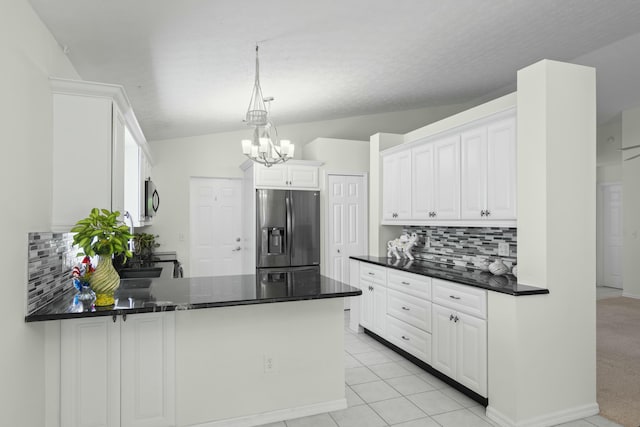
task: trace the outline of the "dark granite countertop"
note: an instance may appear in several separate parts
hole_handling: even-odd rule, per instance
[[[70,285],[70,291],[58,300],[25,317],[26,322],[100,316],[108,316],[151,312],[198,309],[217,307],[283,302],[344,297],[360,295],[361,290],[316,273],[296,272],[280,276],[276,275],[261,280],[255,275],[246,275],[174,279],[168,278],[123,279],[117,292],[115,306],[82,311],[82,304],[74,304],[75,289]]]
[[[489,272],[483,272],[472,268],[453,266],[446,264],[432,262],[421,260],[414,260],[367,256],[351,256],[350,258],[357,260],[395,269],[467,285],[516,296],[543,294],[549,294],[548,289],[534,287],[517,283],[517,279],[513,275],[509,274],[497,276]]]

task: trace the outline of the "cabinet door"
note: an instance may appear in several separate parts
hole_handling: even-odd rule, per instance
[[[386,337],[386,318],[387,296],[387,289],[385,286],[377,285],[373,285],[373,321],[372,330],[381,337]]]
[[[455,378],[456,370],[456,325],[453,321],[454,311],[436,304],[432,304],[432,356],[431,361],[434,368],[452,378]]]
[[[412,178],[411,173],[411,149],[385,156],[383,159],[383,219],[392,220],[407,219],[411,218],[411,182]]]
[[[435,219],[458,219],[460,214],[460,202],[459,198],[460,178],[459,134],[436,142],[434,144],[434,170],[435,174],[434,185],[434,208],[436,214]]]
[[[434,185],[433,181],[434,177],[433,162],[433,144],[426,144],[412,149],[412,219],[417,220],[425,220],[434,219],[428,215],[434,211],[433,193]]]
[[[487,208],[489,212],[488,219],[516,219],[516,196],[517,176],[516,169],[517,165],[516,148],[516,120],[513,116],[494,123],[488,126],[487,135],[488,156],[487,187]]]
[[[360,310],[360,324],[364,327],[368,329],[373,329],[374,305],[374,296],[373,294],[374,284],[368,281],[362,280],[360,282],[360,289],[362,290]]]
[[[255,170],[255,184],[257,187],[280,188],[286,188],[288,180],[288,170],[286,166],[282,165],[267,167],[257,164],[254,166]]]
[[[457,329],[457,355],[456,380],[470,389],[483,396],[487,396],[487,332],[486,321],[461,313],[457,313],[458,319],[456,323]]]
[[[287,166],[288,170],[288,181],[290,187],[303,188],[319,188],[318,177],[318,167],[309,166],[289,165],[291,166]]]
[[[128,316],[121,323],[121,393],[122,427],[169,427],[175,425],[175,312],[165,313],[149,313]]]
[[[483,219],[485,215],[482,215],[486,209],[487,183],[487,131],[485,126],[465,132],[461,134],[461,219]]]
[[[104,317],[61,320],[61,364],[60,381],[61,425],[67,427],[120,427],[120,321],[114,322],[110,316]]]

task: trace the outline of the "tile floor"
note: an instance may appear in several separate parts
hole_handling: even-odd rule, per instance
[[[602,286],[598,286],[597,285],[596,290],[597,300],[601,299],[617,297],[621,297],[622,295],[622,289],[619,289],[611,287]]]
[[[495,425],[485,416],[485,409],[477,403],[368,336],[363,334],[356,334],[345,327],[345,390],[348,409],[264,425],[271,427],[381,427],[385,426],[420,427],[486,427]],[[598,415],[584,419],[562,424],[563,427],[622,427]],[[345,311],[345,325],[348,325],[349,312]]]

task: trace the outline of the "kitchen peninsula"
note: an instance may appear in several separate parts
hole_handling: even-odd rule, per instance
[[[73,295],[25,317],[28,322],[46,320],[47,383],[48,415],[52,426],[80,426],[89,425],[112,426],[191,426],[254,425],[345,408],[343,336],[344,321],[343,298],[362,294],[360,290],[317,274],[291,275],[267,282],[253,275],[175,279],[124,279],[117,294],[117,304],[108,310],[82,311],[73,303]]]

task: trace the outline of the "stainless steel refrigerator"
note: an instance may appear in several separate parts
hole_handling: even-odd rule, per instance
[[[258,275],[267,281],[277,281],[294,275],[289,273],[307,271],[319,271],[320,257],[320,195],[318,191],[257,189],[256,194],[257,223],[256,238],[256,265]]]

